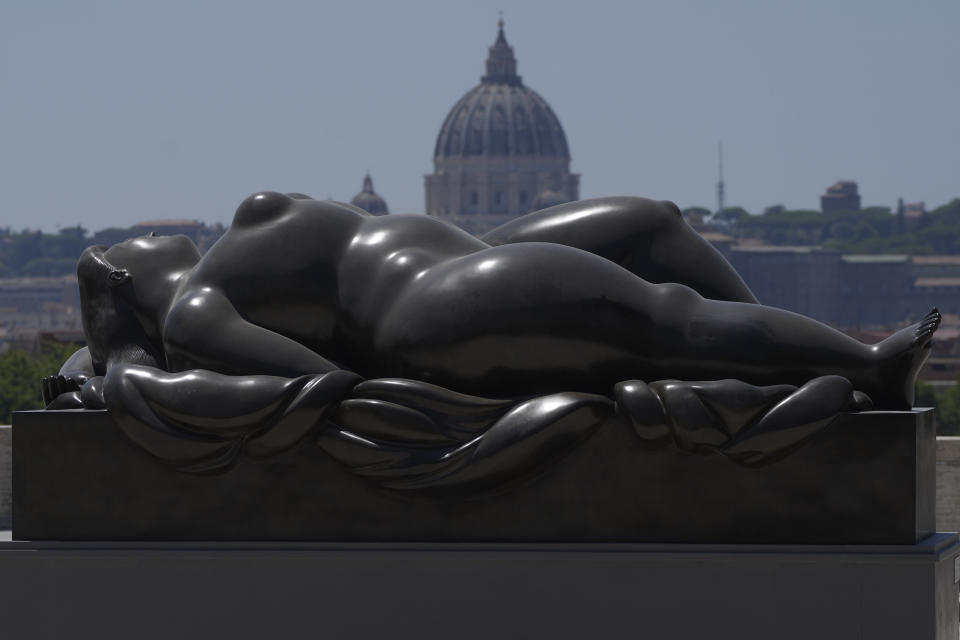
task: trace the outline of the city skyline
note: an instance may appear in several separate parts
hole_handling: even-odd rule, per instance
[[[717,6],[704,2],[652,2],[639,6],[518,3],[504,8],[490,1],[455,7],[436,2],[322,7],[284,1],[267,8],[242,1],[226,12],[212,3],[151,5],[113,2],[33,4],[19,1],[0,9],[0,79],[9,93],[0,131],[5,147],[0,166],[5,196],[3,226],[50,230],[79,223],[95,229],[166,217],[227,223],[242,197],[259,189],[295,191],[347,201],[359,191],[367,170],[393,212],[424,212],[423,176],[431,171],[435,138],[451,105],[479,80],[501,7],[520,76],[553,106],[568,136],[574,171],[582,175],[581,197],[628,194],[675,200],[682,207],[716,205],[717,141],[723,140],[726,203],[756,213],[779,203],[790,209],[818,209],[820,194],[837,180],[857,180],[864,205],[895,206],[898,197],[935,207],[960,195],[955,149],[960,142],[959,88],[954,78],[960,47],[949,30],[960,16],[960,6],[946,1],[905,8],[890,2],[847,0],[837,3],[742,2]]]

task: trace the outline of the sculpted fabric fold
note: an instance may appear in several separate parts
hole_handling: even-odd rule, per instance
[[[490,490],[536,473],[559,460],[599,428],[632,428],[639,439],[653,446],[672,446],[696,454],[722,453],[740,465],[760,465],[784,455],[830,425],[840,412],[866,407],[845,378],[822,376],[799,388],[788,385],[758,387],[735,380],[698,382],[662,381],[647,384],[636,379],[617,384],[613,400],[603,395],[564,391],[518,401],[470,396],[427,383],[400,379],[363,380],[346,370],[289,379],[273,376],[229,376],[199,369],[175,374],[138,364],[113,367],[103,382],[105,403],[124,433],[147,452],[187,473],[226,472],[242,456],[266,458],[312,438],[314,443],[350,471],[392,490],[466,493]]]

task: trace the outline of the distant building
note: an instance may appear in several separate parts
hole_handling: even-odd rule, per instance
[[[465,94],[451,109],[437,136],[434,155],[434,173],[425,177],[426,213],[446,220],[476,234],[482,233],[527,212],[579,199],[579,175],[570,172],[570,155],[565,135],[559,120],[545,100],[521,81],[512,47],[506,42],[501,19],[496,42],[489,49],[485,74],[478,85]]]
[[[0,279],[0,307],[14,310],[19,312],[40,313],[49,303],[75,307],[79,307],[79,293],[76,274],[58,277],[33,277]]]
[[[904,216],[908,219],[917,219],[921,217],[926,213],[925,202],[917,202],[915,203],[908,203],[904,205]]]
[[[816,247],[760,246],[734,246],[730,250],[729,260],[762,304],[786,309],[830,323],[839,322],[837,306],[837,280],[840,270],[841,254]]]
[[[732,248],[736,245],[736,240],[730,236],[720,232],[709,230],[700,230],[695,228],[699,234],[724,256],[729,262],[732,255]]]
[[[84,340],[80,314],[79,293],[76,275],[45,278],[22,278],[0,279],[0,352],[12,344],[22,346],[35,344],[42,337],[68,342],[80,342]]]
[[[913,256],[911,260],[913,266],[912,271],[915,276],[919,278],[953,278],[960,277],[960,255],[929,255],[925,256]]]
[[[890,328],[918,319],[934,306],[945,313],[960,314],[960,256],[857,255],[840,253],[816,247],[758,246],[730,245],[705,235],[725,254],[761,303],[800,313],[839,327]]]
[[[833,315],[835,324],[847,327],[891,327],[910,320],[918,320],[933,307],[923,301],[914,288],[913,263],[909,255],[858,255],[842,255],[837,278]]]
[[[352,204],[374,215],[384,215],[389,213],[386,201],[374,191],[372,179],[368,172],[364,178],[361,192],[356,195],[351,201]]]
[[[857,183],[853,181],[839,181],[826,189],[826,193],[821,196],[821,209],[823,213],[829,213],[841,211],[859,211],[861,208],[861,202],[858,190]]]

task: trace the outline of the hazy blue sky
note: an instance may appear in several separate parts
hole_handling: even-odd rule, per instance
[[[629,2],[327,2],[93,1],[6,0],[0,4],[0,185],[3,191],[2,226],[52,229],[80,222],[94,229],[160,217],[183,217],[228,223],[239,200],[255,190],[272,189],[347,200],[359,190],[366,169],[394,212],[423,211],[423,175],[431,171],[435,137],[450,106],[479,80],[501,8],[523,80],[549,101],[566,129],[575,171],[582,174],[581,197],[634,194],[714,207],[717,140],[724,140],[728,203],[756,212],[777,203],[793,208],[817,208],[824,188],[839,178],[858,180],[864,204],[894,206],[898,196],[936,206],[960,194],[960,0],[653,0]]]

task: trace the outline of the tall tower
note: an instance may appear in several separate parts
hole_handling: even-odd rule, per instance
[[[716,186],[717,198],[717,214],[723,211],[725,207],[725,186],[723,176],[723,154],[722,141],[718,141],[718,181]]]
[[[512,47],[507,43],[501,18],[495,43],[489,49],[485,72],[480,83],[464,95],[451,109],[437,137],[434,155],[434,173],[425,176],[426,214],[445,219],[476,235],[535,209],[579,199],[579,175],[570,173],[570,156],[565,135],[558,118],[543,98],[524,84],[517,72],[517,63]]]

